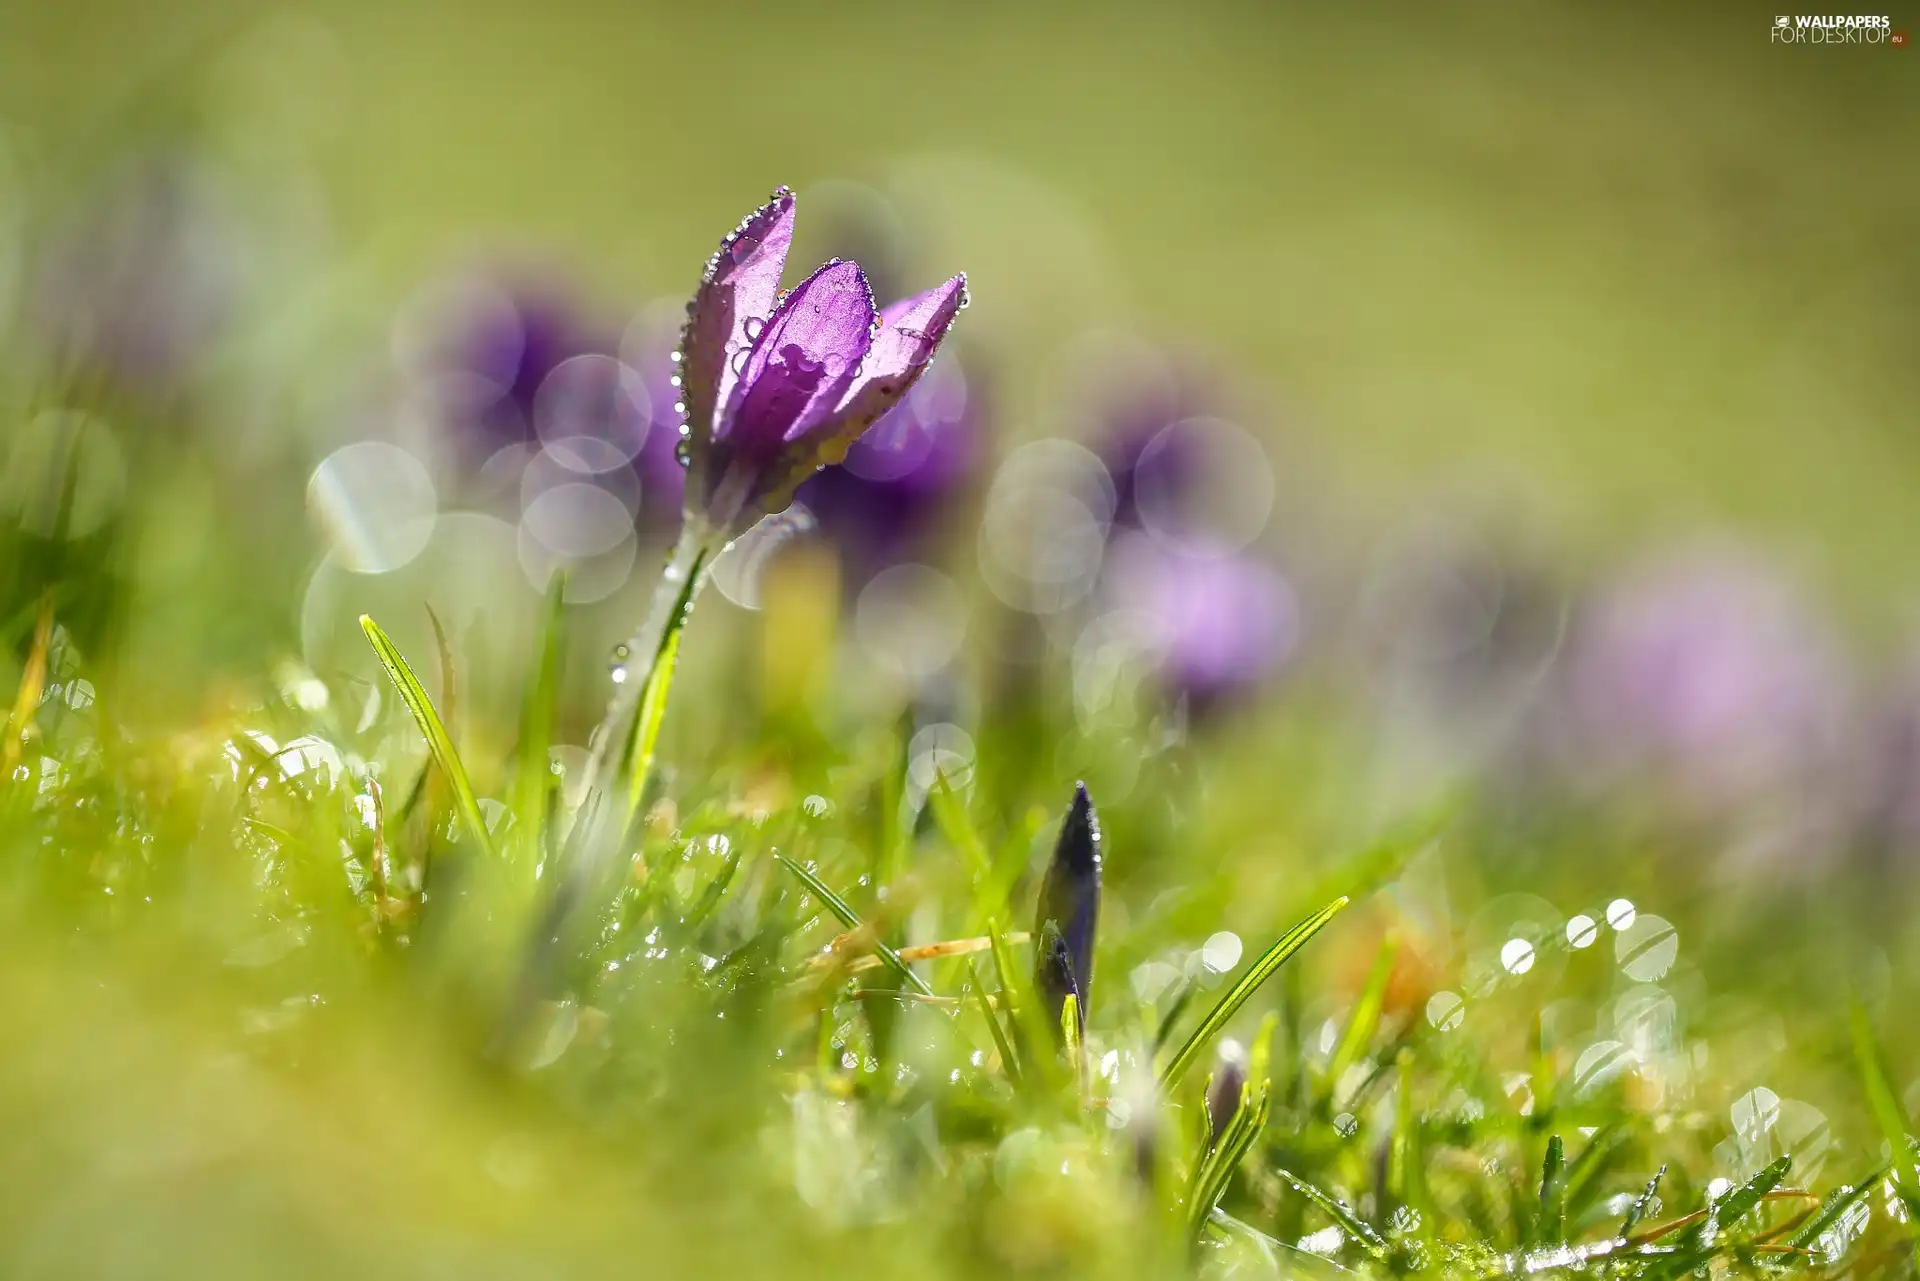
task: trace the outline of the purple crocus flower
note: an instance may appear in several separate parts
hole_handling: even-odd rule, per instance
[[[1094,949],[1101,895],[1102,863],[1099,823],[1084,782],[1076,790],[1041,887],[1035,928],[1036,952],[1035,986],[1050,1028],[1058,1034],[1067,995],[1075,995],[1083,1029],[1090,996]]]
[[[595,339],[577,309],[550,290],[516,288],[505,291],[510,307],[473,313],[457,318],[466,330],[456,336],[452,354],[457,371],[476,379],[485,392],[468,408],[460,427],[475,432],[491,447],[536,439],[534,422],[535,402],[541,388],[551,374],[567,359],[601,351],[605,345]]]
[[[782,188],[727,236],[709,262],[690,307],[681,345],[680,377],[689,457],[688,506],[714,528],[730,528],[749,510],[776,511],[787,505],[798,485],[822,466],[842,460],[855,440],[901,400],[921,376],[967,297],[964,274],[877,312],[864,271],[854,262],[832,259],[787,293],[778,288],[793,233],[794,199]]]

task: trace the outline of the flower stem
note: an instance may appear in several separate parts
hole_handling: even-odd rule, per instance
[[[717,531],[699,515],[690,514],[684,519],[680,539],[666,562],[645,618],[624,645],[625,660],[633,665],[616,685],[601,723],[592,738],[588,769],[588,795],[601,797],[603,804],[620,794],[619,777],[628,767],[635,744],[636,723],[644,697],[668,644],[685,624],[693,602],[724,543],[724,531]]]

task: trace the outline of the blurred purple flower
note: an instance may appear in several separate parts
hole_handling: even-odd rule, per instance
[[[711,258],[688,311],[679,372],[690,456],[689,499],[715,528],[729,528],[749,509],[778,510],[789,502],[796,487],[823,465],[841,461],[855,440],[901,400],[925,370],[955,316],[967,303],[964,275],[877,312],[866,277],[857,263],[832,259],[784,295],[779,287],[793,233],[794,202],[790,190],[779,188],[770,202],[743,220]]]
[[[1117,537],[1109,551],[1103,586],[1112,611],[1108,624],[1127,630],[1129,640],[1149,658],[1163,685],[1197,714],[1204,714],[1247,692],[1289,658],[1299,642],[1300,618],[1297,597],[1284,577],[1261,561],[1245,554],[1206,556],[1166,547],[1141,534],[1128,532]]]
[[[446,372],[466,378],[477,393],[462,409],[456,427],[475,434],[489,451],[511,443],[536,441],[535,402],[543,384],[569,358],[605,351],[605,343],[592,336],[578,310],[551,287],[521,285],[502,288],[502,306],[480,309],[450,318],[456,330],[450,336]]]
[[[484,492],[518,485],[522,503],[543,487],[581,481],[596,484],[620,497],[646,527],[669,529],[678,522],[684,471],[674,455],[678,437],[670,337],[663,335],[618,343],[563,286],[523,271],[457,278],[435,286],[411,308],[396,331],[396,357],[429,409],[428,417],[466,460]]]
[[[1619,581],[1584,619],[1573,642],[1570,682],[1573,767],[1582,777],[1628,773],[1666,782],[1683,800],[1713,807],[1805,778],[1834,750],[1844,710],[1844,675],[1833,644],[1788,583],[1746,556],[1721,550],[1698,550],[1649,564]]]
[[[206,167],[176,154],[139,156],[107,176],[70,224],[60,229],[39,266],[34,313],[43,334],[62,362],[71,361],[128,388],[149,392],[172,391],[188,378],[232,319],[238,303],[246,245],[231,195]]]

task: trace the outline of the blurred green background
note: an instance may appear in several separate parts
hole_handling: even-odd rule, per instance
[[[1905,50],[1771,47],[1768,14],[1735,6],[1115,4],[374,4],[275,9],[205,0],[170,5],[8,2],[0,12],[0,113],[16,173],[45,190],[74,185],[130,135],[190,133],[312,201],[343,267],[323,284],[330,319],[369,314],[472,245],[531,244],[632,297],[684,292],[714,233],[772,184],[855,177],[907,200],[929,263],[964,265],[977,282],[970,325],[1030,370],[1083,325],[1129,324],[1216,350],[1289,406],[1288,421],[1324,457],[1333,508],[1363,524],[1466,469],[1493,466],[1529,478],[1577,549],[1707,524],[1747,528],[1787,551],[1875,626],[1904,616],[1920,545],[1920,434],[1917,430],[1920,167],[1912,164],[1920,56]]]

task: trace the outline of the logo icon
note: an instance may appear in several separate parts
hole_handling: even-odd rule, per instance
[[[1777,16],[1775,22],[1776,28],[1788,28],[1791,24],[1791,19],[1789,15],[1782,14]]]

